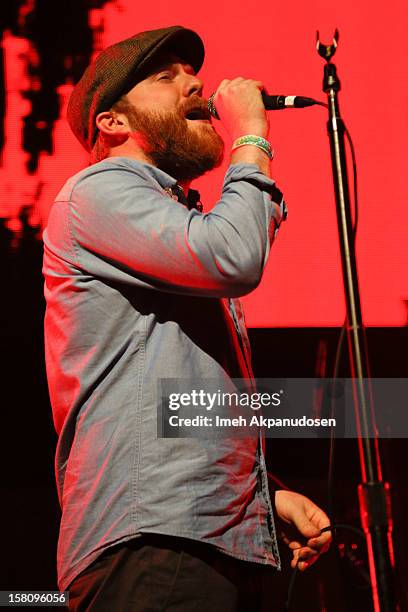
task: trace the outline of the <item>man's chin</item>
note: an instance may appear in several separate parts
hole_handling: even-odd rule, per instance
[[[214,148],[223,147],[222,140],[218,133],[214,127],[211,121],[205,120],[187,120],[188,125],[188,129],[193,137],[200,139],[196,144],[200,143],[200,144],[206,148]]]

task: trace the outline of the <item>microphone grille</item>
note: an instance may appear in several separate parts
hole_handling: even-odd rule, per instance
[[[208,102],[208,109],[212,117],[219,120],[220,118],[214,104],[214,99],[215,93],[214,93],[209,97]]]

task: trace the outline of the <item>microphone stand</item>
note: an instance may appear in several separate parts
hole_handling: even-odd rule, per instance
[[[324,69],[323,91],[327,94],[329,111],[328,132],[330,143],[343,276],[347,311],[347,329],[351,377],[353,381],[353,394],[362,482],[358,487],[358,493],[361,523],[366,536],[373,602],[375,612],[394,612],[398,610],[394,586],[394,561],[392,541],[392,523],[389,484],[382,480],[381,462],[370,383],[369,364],[365,333],[362,319],[351,211],[344,137],[346,129],[340,114],[338,99],[340,84],[335,65],[330,61],[336,50],[339,33],[336,29],[332,45],[322,45],[317,31],[317,51],[326,61]],[[374,432],[374,437],[370,437],[370,432]]]

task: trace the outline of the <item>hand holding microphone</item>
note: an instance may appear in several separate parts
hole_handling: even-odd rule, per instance
[[[292,95],[288,96],[282,95],[270,95],[262,91],[261,94],[265,110],[281,110],[289,108],[303,108],[314,105],[319,105],[327,107],[326,103],[318,101],[312,98],[308,97]],[[216,119],[220,119],[217,109],[214,102],[215,93],[208,98],[208,106],[210,114]]]
[[[256,164],[266,176],[270,176],[270,159],[272,159],[272,149],[267,139],[269,127],[268,119],[262,99],[261,92],[263,88],[262,82],[239,77],[232,80],[223,80],[213,97],[224,126],[232,141],[231,164]]]
[[[217,90],[209,100],[209,109],[211,114],[217,118],[221,118],[224,126],[233,141],[239,137],[248,134],[252,134],[263,138],[267,138],[269,127],[269,123],[261,93],[263,86],[262,82],[249,79],[245,79],[240,76],[232,80],[223,79]]]
[[[272,147],[266,139],[269,129],[269,121],[265,110],[279,110],[287,108],[302,108],[316,104],[326,106],[326,104],[308,97],[276,95],[269,95],[264,91],[262,82],[239,77],[232,80],[223,80],[215,93],[211,95],[208,101],[208,109],[211,116],[217,119],[222,119],[225,128],[233,140],[233,154],[232,159],[233,163],[256,163],[261,166],[262,171],[269,174],[269,169],[265,164],[265,160],[261,161],[262,153],[249,151],[247,145],[254,145],[272,160],[273,154]],[[244,151],[240,150],[243,146]]]

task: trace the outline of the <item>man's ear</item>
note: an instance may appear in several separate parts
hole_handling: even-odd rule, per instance
[[[119,139],[127,138],[131,130],[126,115],[119,113],[115,113],[111,111],[103,111],[97,115],[95,120],[96,126],[101,133],[116,140]]]

